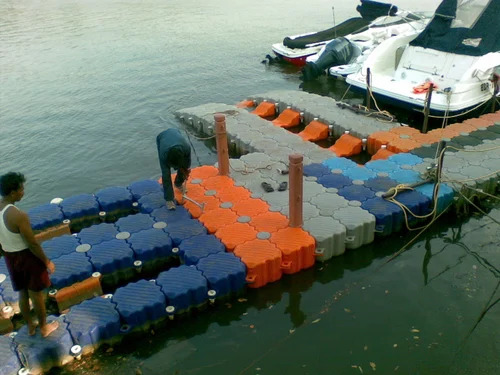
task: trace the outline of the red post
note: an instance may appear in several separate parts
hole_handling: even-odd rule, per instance
[[[218,163],[219,175],[228,176],[229,174],[229,159],[227,138],[225,118],[223,114],[218,113],[214,115],[215,123],[216,143],[218,158]]]
[[[290,154],[289,159],[289,227],[301,227],[303,224],[303,156],[299,154]]]

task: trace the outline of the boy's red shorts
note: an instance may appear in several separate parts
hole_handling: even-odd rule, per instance
[[[17,252],[4,252],[6,261],[6,264],[10,274],[13,288],[15,291],[26,290],[37,292],[41,291],[51,285],[46,265],[28,249]]]

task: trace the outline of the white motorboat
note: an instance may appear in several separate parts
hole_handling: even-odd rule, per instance
[[[418,34],[396,36],[382,42],[369,54],[360,70],[348,76],[345,82],[366,92],[368,67],[370,74],[370,88],[373,95],[405,108],[424,109],[428,90],[432,84],[429,109],[431,114],[460,115],[498,96],[498,73],[500,65],[500,0],[443,0],[436,10],[434,16],[425,29]]]
[[[372,21],[381,16],[393,16],[397,13],[398,8],[390,4],[380,2],[371,0],[360,0],[361,4],[357,6],[356,10],[360,13],[361,17],[357,17],[351,18],[331,28],[317,32],[313,32],[301,34],[284,38],[282,43],[276,43],[272,45],[272,49],[275,55],[280,59],[300,67],[306,65],[306,58],[317,54],[327,43],[336,38],[341,37],[356,32],[360,32],[366,30]]]

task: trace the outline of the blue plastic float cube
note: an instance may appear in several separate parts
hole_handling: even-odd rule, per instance
[[[163,192],[162,186],[158,182],[154,180],[142,180],[133,183],[128,186],[128,190],[132,193],[134,200],[137,201],[142,197],[148,194],[152,193]]]
[[[30,219],[31,226],[34,231],[41,231],[51,227],[56,226],[62,224],[64,217],[63,213],[59,205],[53,204],[45,204],[31,209],[27,211],[28,215]]]
[[[455,195],[454,191],[451,187],[446,184],[442,183],[439,187],[438,199],[437,208],[437,214],[441,213],[445,209],[452,203]],[[434,188],[435,184],[427,183],[429,184],[422,185],[416,188],[417,191],[426,196],[433,202],[434,196]]]
[[[133,197],[131,191],[124,187],[109,187],[98,191],[95,195],[97,200],[102,211],[108,212],[121,211],[131,211],[132,209]]]
[[[87,300],[71,308],[69,313],[64,318],[68,325],[68,329],[75,343],[83,347],[95,347],[99,345],[104,341],[116,336],[120,334],[120,316],[111,299],[99,297],[92,298],[94,299]]]
[[[398,164],[391,162],[387,160],[373,160],[375,161],[370,161],[366,163],[365,163],[364,167],[376,173],[381,172],[389,173],[389,172],[397,170],[399,168]]]
[[[353,201],[358,201],[362,202],[368,199],[375,197],[375,192],[368,188],[362,185],[350,185],[345,187],[338,190],[338,195],[343,196],[346,200]]]
[[[225,246],[218,238],[213,235],[207,234],[200,234],[184,240],[179,244],[179,255],[180,257],[186,265],[196,265],[200,259],[212,254],[221,252],[225,252]]]
[[[46,241],[42,242],[42,247],[47,257],[52,260],[57,258],[63,255],[69,254],[75,252],[76,248],[80,245],[79,239],[75,236],[71,235],[64,235],[57,237],[55,237]]]
[[[344,175],[335,173],[330,173],[332,174],[325,175],[321,177],[317,180],[318,183],[322,185],[326,188],[334,188],[339,189],[352,184],[352,180]]]
[[[406,190],[398,194],[395,198],[396,200],[408,208],[414,215],[422,216],[430,213],[431,209],[431,200],[426,196],[415,190],[410,191]],[[408,214],[410,222],[414,220],[414,216]]]
[[[359,167],[353,168],[351,168],[343,172],[344,175],[352,180],[360,180],[365,181],[371,178],[375,178],[376,177],[376,173],[366,168],[357,166]]]
[[[140,213],[138,214],[130,215],[123,217],[116,221],[115,225],[120,232],[125,232],[134,233],[139,231],[153,228],[155,222],[151,216],[147,214]]]
[[[161,229],[153,229],[145,230],[135,233],[133,233],[127,241],[130,245],[135,254],[135,258],[144,262],[167,257],[172,256],[172,241],[168,234]]]
[[[189,219],[185,220],[177,221],[167,225],[163,230],[168,233],[173,242],[173,246],[178,247],[180,243],[184,240],[194,236],[207,233],[205,226],[195,219]]]
[[[57,319],[59,326],[52,334],[45,338],[42,338],[39,329],[35,336],[29,336],[27,324],[21,327],[17,334],[13,339],[17,346],[20,353],[22,353],[22,357],[31,370],[36,369],[40,369],[47,370],[53,367],[62,365],[64,360],[68,358],[71,354],[71,348],[74,344],[72,339],[67,329],[67,325],[62,317],[57,318],[50,315],[47,319],[50,322]]]
[[[156,284],[160,286],[162,291],[166,297],[166,303],[170,306],[174,306],[176,312],[181,312],[191,307],[199,306],[207,300],[208,285],[207,280],[197,268],[190,266],[182,265],[160,273],[156,279]]]
[[[209,288],[215,290],[218,297],[224,296],[242,290],[246,284],[246,268],[245,266],[238,257],[231,253],[225,253],[220,253],[212,254],[200,260],[196,266],[197,269],[201,271],[203,275],[208,281]]]
[[[99,205],[94,195],[88,194],[81,194],[64,199],[60,204],[60,206],[65,218],[72,220],[77,219],[82,219],[87,217],[91,217],[98,216],[100,210]]]
[[[153,282],[142,280],[129,284],[116,290],[111,300],[116,304],[116,308],[120,315],[122,322],[132,327],[140,326],[148,322],[154,322],[166,316],[166,301],[165,296],[162,292],[160,287]]]
[[[423,163],[423,159],[413,154],[409,153],[400,153],[392,155],[386,160],[388,160],[397,164],[400,166],[405,165],[412,165],[410,166],[417,165]]]
[[[102,242],[92,247],[86,254],[89,257],[94,269],[102,274],[109,274],[119,270],[133,267],[134,260],[134,253],[128,243],[122,240],[114,239],[113,240]]]
[[[357,163],[349,159],[342,157],[334,157],[323,161],[322,164],[326,166],[328,169],[332,170],[339,169],[343,171],[345,171],[350,168],[354,168],[357,167]]]
[[[419,173],[413,170],[407,169],[398,169],[388,173],[390,178],[396,181],[400,184],[413,184],[422,180]]]
[[[331,173],[330,168],[323,164],[317,163],[311,163],[313,164],[305,165],[303,168],[303,172],[304,176],[309,176],[318,178],[324,175],[330,174]]]
[[[56,268],[55,272],[50,277],[53,288],[60,289],[62,288],[84,280],[90,277],[94,271],[93,267],[85,253],[74,252],[74,253],[63,255],[53,260]]]
[[[363,201],[361,207],[375,216],[376,222],[376,234],[380,236],[387,236],[402,229],[404,219],[403,210],[397,205],[382,198],[376,197],[365,201]]]
[[[397,182],[392,179],[388,177],[375,177],[364,182],[364,186],[365,186],[375,192],[375,193],[380,192],[386,192],[392,188],[397,186],[398,184]]]
[[[77,236],[82,244],[87,244],[94,245],[102,242],[111,240],[115,238],[118,233],[118,231],[114,224],[108,223],[100,223],[87,228],[82,229]]]
[[[17,356],[15,349],[15,344],[12,339],[7,336],[0,336],[0,364],[1,362],[0,371],[0,375],[17,375],[22,366]]]
[[[150,215],[153,217],[156,222],[165,222],[168,224],[177,222],[182,220],[191,219],[190,213],[182,206],[177,206],[175,210],[168,210],[164,204],[163,206],[152,211]]]
[[[15,304],[19,302],[19,293],[16,291],[14,291],[8,272],[6,275],[6,279],[1,285],[2,290],[1,291],[2,298],[4,302],[5,303],[11,305]]]
[[[166,205],[166,201],[162,192],[154,192],[156,193],[151,193],[143,196],[138,200],[140,212],[149,214],[156,209],[160,208]]]

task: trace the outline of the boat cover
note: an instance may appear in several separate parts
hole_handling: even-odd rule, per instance
[[[500,0],[443,0],[436,10],[433,18],[427,26],[409,45],[433,49],[440,51],[472,56],[481,56],[491,52],[500,52]]]

